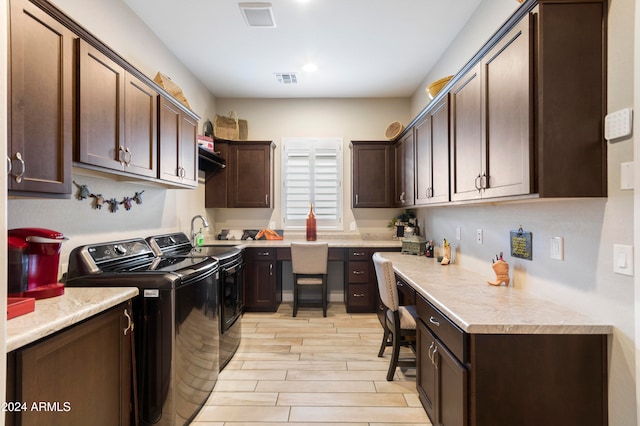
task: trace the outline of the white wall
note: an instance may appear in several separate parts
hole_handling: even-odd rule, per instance
[[[276,230],[282,226],[280,202],[281,148],[280,140],[284,137],[342,137],[344,142],[343,151],[343,210],[344,231],[339,233],[343,235],[350,233],[349,226],[352,221],[356,221],[357,229],[356,235],[366,238],[390,238],[390,231],[385,228],[390,219],[397,213],[397,209],[351,209],[351,154],[349,146],[351,140],[385,140],[384,136],[387,125],[396,119],[408,124],[411,118],[407,99],[386,98],[377,99],[226,99],[218,98],[217,103],[219,112],[224,115],[233,110],[242,118],[248,120],[249,140],[272,140],[276,144],[274,165],[276,188],[274,196],[274,209],[209,209],[208,214],[214,218],[217,230],[224,229],[260,229],[274,222]],[[325,232],[323,236],[331,236],[330,232]]]
[[[636,361],[634,278],[613,273],[613,244],[633,244],[633,191],[620,191],[620,163],[633,160],[633,139],[608,145],[608,197],[603,199],[585,199],[563,200],[432,208],[418,210],[418,215],[423,221],[428,235],[437,241],[447,237],[456,249],[456,261],[465,267],[487,275],[487,279],[491,278],[490,259],[499,252],[509,253],[509,232],[522,225],[524,229],[533,233],[533,261],[528,261],[507,257],[512,269],[514,286],[525,289],[576,309],[597,320],[604,321],[615,326],[615,331],[609,343],[609,425],[635,425],[637,420],[636,391]],[[634,0],[611,0],[609,13],[608,56],[608,110],[613,111],[633,105]],[[483,3],[453,45],[458,45],[461,40],[482,42],[488,38],[484,24],[488,16],[501,21],[493,12],[500,2],[504,7],[504,13],[508,14],[512,2],[488,0]],[[563,236],[565,244],[565,261],[550,260],[550,240],[551,236]],[[440,69],[459,60],[457,49],[451,48],[434,69]],[[475,231],[480,228],[484,230],[484,244],[478,245],[475,240]],[[456,240],[456,227],[461,227],[461,241]],[[414,96],[414,100],[424,96],[422,87]]]

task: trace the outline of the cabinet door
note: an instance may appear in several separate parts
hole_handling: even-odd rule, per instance
[[[78,158],[80,162],[90,165],[98,166],[116,170],[124,170],[126,158],[124,135],[124,104],[125,70],[118,64],[84,41],[80,41],[80,58],[79,129],[79,149]]]
[[[180,157],[180,165],[182,172],[182,184],[194,187],[198,184],[198,163],[197,140],[197,121],[183,113],[181,117],[180,138],[179,149]]]
[[[409,131],[395,146],[395,205],[398,207],[408,207],[413,206],[415,201],[414,188],[414,136],[413,131]]]
[[[160,148],[159,157],[159,177],[163,180],[183,185],[192,186],[197,186],[197,161],[196,140],[197,123],[185,114],[174,104],[160,96],[159,107],[159,144]]]
[[[435,425],[450,426],[466,426],[468,421],[467,396],[467,370],[451,353],[443,343],[419,320],[417,324],[417,340],[418,346],[416,383],[420,400],[427,414]]]
[[[414,127],[416,158],[416,204],[423,204],[440,203],[449,201],[449,118],[448,97],[444,97],[433,109],[428,112],[426,117]]]
[[[451,197],[452,201],[481,198],[480,183],[482,179],[482,101],[482,83],[480,74],[481,66],[476,64],[453,88],[450,93],[451,108],[450,113],[451,122],[450,126],[451,132]]]
[[[157,99],[158,95],[156,91],[146,84],[132,75],[127,73],[125,77],[125,117],[124,121],[125,129],[125,161],[126,171],[137,174],[150,177],[157,177]]]
[[[272,200],[271,187],[271,142],[266,143],[240,143],[231,145],[230,154],[231,164],[230,168],[231,176],[230,195],[231,207],[238,208],[252,207],[257,208],[271,207]]]
[[[533,181],[531,164],[532,132],[532,84],[530,52],[530,34],[529,17],[525,17],[486,55],[482,62],[482,68],[485,98],[484,104],[486,108],[483,133],[485,137],[483,175],[483,197],[493,197],[533,193],[531,185]]]
[[[58,194],[71,194],[71,167],[74,130],[74,70],[75,66],[74,43],[76,36],[60,23],[27,0],[15,0],[11,2],[9,93],[10,104],[9,119],[10,130],[7,145],[11,168],[8,189]]]
[[[21,413],[18,423],[28,425],[43,424],[128,425],[130,418],[131,356],[131,332],[123,333],[129,327],[124,312],[126,308],[130,311],[130,304],[123,304],[53,336],[16,352],[17,400],[31,403],[40,401],[57,404],[56,409],[42,410],[28,410]]]
[[[228,180],[229,172],[227,166],[216,173],[208,173],[206,177],[205,192],[205,208],[224,208],[229,207],[228,198]],[[229,150],[229,146],[228,142],[223,142],[215,141],[215,150],[219,152],[221,157],[228,160]]]
[[[393,184],[394,180],[393,161],[393,146],[387,142],[372,142],[368,143],[352,142],[352,208],[359,208],[393,207]]]
[[[432,353],[436,343],[435,339],[420,319],[416,323],[417,336],[416,371],[416,386],[418,391],[418,395],[422,405],[432,422],[436,425],[436,403],[437,379],[435,365],[432,359]]]
[[[275,265],[275,261],[252,261],[246,263],[244,281],[245,289],[244,293],[245,297],[245,310],[252,311],[271,311],[275,310],[276,304]]]

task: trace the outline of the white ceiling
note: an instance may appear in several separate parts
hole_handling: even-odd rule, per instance
[[[277,28],[249,28],[243,19],[238,0],[123,0],[136,13],[200,81],[206,85],[214,96],[224,98],[408,97],[413,94],[478,6],[482,0],[307,0],[271,0]],[[278,83],[274,73],[298,73],[297,85],[285,85]],[[318,69],[315,73],[305,73],[301,68],[308,61],[316,62]]]

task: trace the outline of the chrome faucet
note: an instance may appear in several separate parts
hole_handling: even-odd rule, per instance
[[[208,229],[209,225],[206,219],[201,215],[197,215],[192,218],[191,223],[191,229],[190,233],[191,241],[192,246],[195,247],[196,243],[195,239],[196,235],[196,232],[194,226],[196,219],[201,219],[204,227]]]

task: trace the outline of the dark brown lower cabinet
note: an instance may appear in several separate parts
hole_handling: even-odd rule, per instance
[[[129,425],[131,421],[131,332],[126,315],[130,315],[131,305],[127,302],[35,343],[7,354],[7,403],[12,402],[17,409],[6,413],[6,425]]]
[[[417,337],[419,356],[417,362],[417,370],[416,381],[419,397],[428,415],[435,425],[458,426],[467,425],[467,381],[468,373],[466,368],[451,353],[443,343],[434,336],[422,321],[417,321]]]
[[[579,425],[602,426],[608,424],[607,359],[607,335],[582,334],[483,334],[465,333],[419,294],[415,305],[420,318],[417,322],[417,363],[416,382],[419,398],[432,423],[437,426],[502,426]]]
[[[246,311],[276,312],[282,298],[281,282],[277,278],[276,248],[247,248],[244,252],[245,267],[244,270],[244,302]]]

